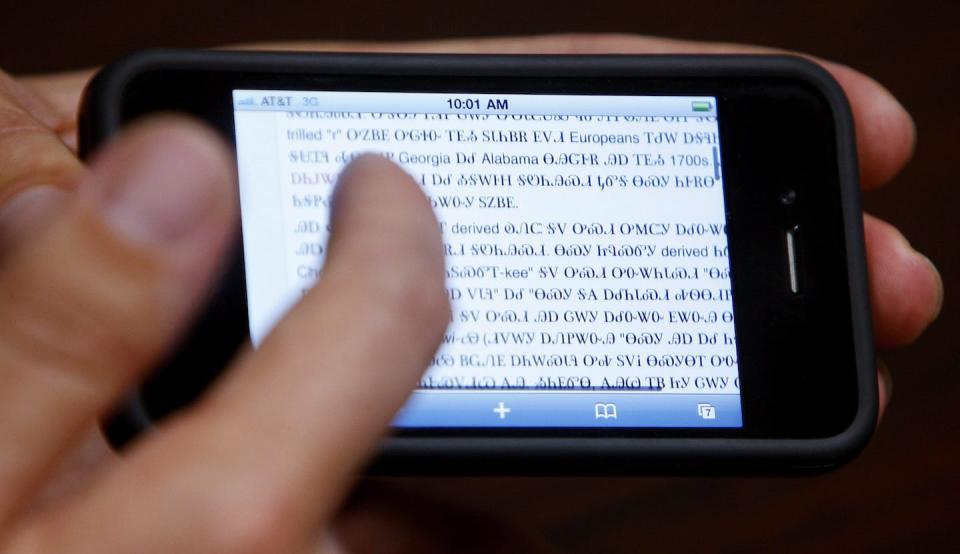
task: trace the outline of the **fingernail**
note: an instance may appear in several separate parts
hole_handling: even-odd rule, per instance
[[[899,245],[901,250],[907,259],[912,259],[927,267],[934,280],[934,285],[936,292],[935,308],[932,312],[927,324],[931,323],[937,319],[942,309],[944,298],[944,285],[938,269],[931,259],[915,249],[910,243],[906,236],[897,231],[900,241]]]
[[[888,404],[893,395],[894,385],[892,374],[886,363],[883,360],[877,359],[878,368],[878,372],[886,398]]]
[[[917,255],[920,256],[929,267],[935,280],[935,285],[937,293],[936,307],[929,322],[935,321],[939,316],[943,307],[944,297],[944,286],[942,278],[939,271],[930,258],[918,252]]]
[[[144,242],[161,243],[172,242],[189,234],[202,224],[223,194],[216,174],[223,171],[218,145],[212,143],[207,135],[194,133],[190,126],[138,131],[140,136],[128,136],[127,143],[106,154],[99,165],[106,166],[106,178],[115,182],[100,183],[105,189],[104,216],[108,224],[127,238]]]

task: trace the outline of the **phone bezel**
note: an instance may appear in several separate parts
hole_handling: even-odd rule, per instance
[[[81,113],[81,152],[85,156],[131,119],[159,111],[185,111],[212,124],[234,143],[232,89],[353,90],[583,94],[676,94],[717,96],[742,394],[743,429],[510,428],[402,430],[385,440],[379,467],[394,471],[439,472],[445,463],[461,471],[544,471],[540,464],[550,463],[554,471],[613,470],[631,465],[667,467],[779,467],[827,467],[852,456],[868,440],[876,416],[877,404],[854,138],[850,110],[840,88],[826,72],[804,59],[778,56],[494,56],[151,51],[126,58],[101,73],[87,90]],[[154,419],[153,415],[177,407],[217,375],[246,336],[246,309],[241,248],[236,249],[222,286],[189,337],[197,344],[179,349],[145,388],[155,392],[138,396],[113,426],[115,438],[127,438]],[[800,227],[804,294],[792,297],[787,289],[781,229]],[[786,206],[778,198],[786,188],[796,191],[796,201]],[[832,389],[818,386],[829,378],[837,384]],[[770,370],[770,360],[778,360],[777,372]],[[805,152],[807,157],[797,161],[794,152]]]

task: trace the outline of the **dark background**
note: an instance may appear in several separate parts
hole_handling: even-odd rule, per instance
[[[929,255],[941,270],[946,286],[946,303],[939,321],[912,347],[881,354],[895,374],[896,392],[886,419],[866,452],[850,465],[827,476],[799,479],[456,479],[401,481],[396,484],[504,516],[570,552],[699,551],[719,552],[946,551],[960,550],[960,358],[958,340],[960,313],[954,290],[960,279],[957,251],[958,237],[957,141],[960,125],[959,3],[854,1],[816,2],[645,0],[558,2],[485,1],[289,2],[203,0],[143,3],[118,0],[58,2],[6,0],[0,20],[0,67],[18,74],[98,65],[128,51],[149,46],[209,46],[246,41],[304,39],[367,39],[384,40],[577,31],[609,31],[764,44],[803,51],[854,66],[883,82],[915,116],[920,135],[915,159],[889,187],[865,195],[867,210],[898,225],[919,250]]]

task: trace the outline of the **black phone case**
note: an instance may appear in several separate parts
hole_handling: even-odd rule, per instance
[[[668,438],[443,437],[387,437],[369,471],[378,474],[461,475],[518,474],[530,475],[751,474],[805,474],[826,472],[852,459],[867,443],[876,423],[878,402],[857,165],[854,129],[848,101],[836,81],[824,70],[810,61],[791,56],[689,55],[634,56],[354,54],[155,50],[136,53],[103,69],[89,84],[83,96],[79,117],[80,154],[86,158],[126,123],[119,107],[131,81],[144,72],[159,69],[238,71],[262,74],[308,75],[315,72],[399,76],[417,74],[469,77],[499,76],[548,77],[559,74],[576,77],[635,76],[665,78],[750,76],[801,79],[819,90],[831,105],[835,118],[857,375],[858,409],[852,424],[840,434],[824,439]],[[145,429],[151,422],[131,401],[107,425],[108,433],[123,440]]]

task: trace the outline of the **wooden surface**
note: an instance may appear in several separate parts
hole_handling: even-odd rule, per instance
[[[864,70],[889,87],[915,115],[920,137],[914,162],[888,188],[865,195],[866,209],[898,225],[918,249],[928,254],[941,269],[947,288],[946,305],[939,321],[912,347],[882,354],[896,376],[893,406],[867,451],[849,466],[828,476],[802,479],[463,479],[401,481],[399,485],[502,515],[570,552],[707,551],[715,552],[960,551],[960,312],[954,290],[960,279],[958,260],[960,97],[960,32],[960,3],[811,2],[644,0],[551,3],[402,1],[329,3],[306,1],[284,3],[196,0],[187,4],[110,1],[38,2],[7,2],[0,20],[0,66],[10,71],[31,72],[99,64],[129,50],[150,46],[205,46],[242,41],[297,38],[394,39],[564,31],[621,31],[680,37],[761,43],[810,52]]]

